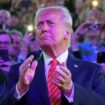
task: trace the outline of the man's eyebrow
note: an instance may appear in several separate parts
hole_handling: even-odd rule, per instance
[[[36,23],[40,23],[39,24],[44,22],[45,21],[45,22],[49,22],[54,23],[54,21],[49,19],[47,19],[43,21],[43,20],[41,20]]]
[[[37,25],[43,24],[43,21],[39,21],[38,20]]]

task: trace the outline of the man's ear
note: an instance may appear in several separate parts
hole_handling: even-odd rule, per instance
[[[69,32],[67,30],[64,36],[64,39],[67,39],[71,37],[73,35]]]

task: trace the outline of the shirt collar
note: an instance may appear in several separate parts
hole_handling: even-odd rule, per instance
[[[61,55],[56,58],[59,63],[62,64],[63,62],[66,63],[67,62],[68,52],[68,48],[66,51],[61,54]],[[48,63],[53,59],[47,55],[43,52],[44,60],[46,65],[50,64]]]

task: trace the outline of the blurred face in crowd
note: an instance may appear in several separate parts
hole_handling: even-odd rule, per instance
[[[10,13],[9,12],[5,10],[1,10],[0,13],[0,21],[1,21],[6,24],[7,24],[10,18]]]
[[[70,35],[65,26],[63,21],[62,20],[62,16],[60,11],[58,10],[59,11],[51,10],[45,10],[47,11],[42,11],[38,14],[37,18],[36,27],[36,32],[38,39],[38,41],[40,45],[43,48],[41,49],[48,47],[52,48],[53,49],[61,50],[67,48],[67,44],[66,42],[70,37]]]
[[[9,35],[5,34],[0,34],[0,48],[3,49],[7,49],[9,52],[11,48],[11,37],[10,39]]]
[[[21,42],[19,41],[21,41],[21,37],[17,35],[13,35],[11,36],[12,38],[12,47],[13,49],[11,53],[14,55],[18,55],[20,51],[21,46]]]
[[[18,25],[19,21],[19,18],[15,16],[12,16],[10,20],[10,26],[14,26],[14,27]]]
[[[100,36],[100,32],[101,28],[100,24],[90,24],[90,26],[88,28],[88,33],[87,31],[86,37],[91,43],[96,44],[99,42]]]

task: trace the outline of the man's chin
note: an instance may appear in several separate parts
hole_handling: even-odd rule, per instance
[[[47,47],[51,47],[53,45],[50,43],[46,43],[39,45],[43,48]]]

